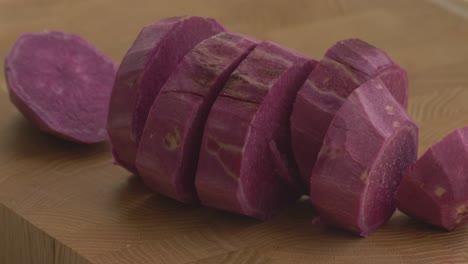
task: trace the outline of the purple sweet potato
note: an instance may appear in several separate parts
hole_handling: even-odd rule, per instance
[[[450,231],[455,229],[468,223],[468,127],[464,127],[456,130],[428,149],[403,178],[396,195],[396,199],[399,210],[412,217],[443,228]]]
[[[200,42],[205,39],[223,31],[224,27],[214,20],[197,17],[172,17],[144,27],[131,47],[126,54],[118,71],[111,98],[107,128],[112,144],[114,157],[116,162],[130,171],[136,173],[135,162],[138,144],[151,106],[160,90],[184,56]]]
[[[213,105],[205,125],[195,183],[201,204],[261,219],[267,219],[283,206],[293,203],[301,194],[300,178],[297,174],[290,147],[289,118],[297,92],[315,65],[314,61],[292,51],[270,42],[261,42],[247,57],[234,72]]]
[[[406,72],[396,64],[381,50],[357,39],[348,39],[337,43],[328,50],[323,58],[312,72],[298,94],[291,118],[291,132],[293,151],[304,182],[308,183],[314,165],[328,127],[334,115],[344,102],[351,92],[361,84],[370,79],[376,77],[380,78],[385,84],[387,88],[401,105],[406,109],[408,96],[408,80]]]
[[[72,141],[80,143],[95,143],[107,140],[106,125],[107,111],[113,83],[118,65],[99,50],[79,36],[56,31],[49,32],[24,34],[20,36],[7,56],[5,62],[5,74],[9,90],[10,99],[25,117],[37,126],[41,131]]]
[[[204,125],[211,107],[220,91],[224,86],[231,74],[248,54],[256,45],[256,41],[238,34],[228,33],[221,33],[203,41],[186,55],[161,90],[150,111],[144,131],[139,146],[136,163],[138,171],[147,185],[153,190],[182,202],[191,203],[198,201],[195,189],[195,177],[198,158]]]
[[[388,221],[396,207],[393,198],[403,174],[413,163],[417,158],[418,140],[418,129],[405,110],[390,94],[381,80],[377,78],[368,81],[355,90],[337,112],[328,129],[310,180],[310,199],[320,215],[314,221],[318,223],[323,223],[345,229],[362,236],[366,236]]]

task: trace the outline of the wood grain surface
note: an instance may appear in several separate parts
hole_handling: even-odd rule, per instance
[[[203,207],[184,205],[150,192],[137,177],[113,165],[108,144],[88,146],[75,145],[43,134],[29,124],[9,102],[3,75],[0,79],[0,264],[91,263],[99,264],[162,263],[468,263],[468,227],[448,234],[396,213],[389,223],[368,238],[362,239],[337,230],[310,224],[314,212],[306,198],[269,221],[261,222],[244,217]],[[420,126],[420,153],[453,129],[468,124],[468,38],[467,1],[378,0],[374,1],[248,0],[202,0],[192,1],[170,0],[0,0],[0,57],[4,57],[20,33],[54,28],[80,34],[119,61],[143,25],[168,16],[190,14],[217,18],[231,30],[278,42],[318,59],[334,41],[350,37],[359,37],[383,48],[409,72],[411,86],[409,112]]]

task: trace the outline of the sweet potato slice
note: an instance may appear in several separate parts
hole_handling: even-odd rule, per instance
[[[126,54],[118,71],[111,98],[107,128],[112,144],[115,161],[122,166],[132,172],[136,173],[135,161],[138,144],[151,106],[160,90],[184,56],[194,47],[203,40],[225,30],[216,20],[197,17],[171,17],[144,27],[131,47]]]
[[[106,125],[107,111],[113,83],[117,69],[117,64],[88,42],[77,35],[54,31],[24,34],[20,36],[7,56],[5,62],[5,72],[10,98],[22,114],[44,132],[72,141],[80,143],[95,143],[107,140]]]
[[[213,105],[205,126],[196,177],[196,189],[202,204],[260,219],[266,219],[272,216],[278,209],[295,201],[301,194],[300,178],[297,174],[290,147],[289,119],[295,97],[299,89],[314,66],[316,62],[297,53],[270,42],[261,42],[249,55],[232,75]]]
[[[314,221],[345,229],[362,236],[366,236],[388,221],[396,208],[393,198],[394,194],[405,171],[413,164],[417,157],[418,141],[418,128],[408,115],[405,109],[394,99],[380,79],[372,79],[357,88],[337,112],[328,129],[320,152],[310,180],[310,199],[320,215]]]
[[[406,72],[396,64],[381,50],[363,41],[356,39],[348,39],[337,43],[328,50],[323,58],[312,72],[298,94],[291,118],[291,132],[294,155],[304,180],[307,184],[328,127],[336,112],[346,100],[350,93],[361,84],[374,77],[380,78],[387,88],[401,105],[406,109],[408,97],[408,80]]]
[[[231,74],[248,54],[256,46],[256,41],[238,34],[230,33],[221,33],[203,41],[187,54],[171,76],[161,90],[150,111],[140,143],[136,162],[138,171],[147,185],[153,190],[182,202],[191,203],[198,201],[194,183],[198,158],[204,125],[211,107],[220,91],[224,86]]]
[[[440,141],[429,148],[404,177],[396,195],[397,204],[399,209],[406,214],[415,218],[451,231],[468,223],[468,192],[466,191],[468,187],[468,126],[454,131]]]

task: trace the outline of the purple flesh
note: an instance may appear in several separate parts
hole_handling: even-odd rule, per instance
[[[79,36],[56,31],[24,34],[20,36],[6,58],[5,63],[5,72],[11,100],[24,116],[37,126],[42,131],[68,140],[80,143],[95,143],[107,140],[106,125],[107,112],[113,83],[118,65],[99,50]]]
[[[434,225],[438,226],[450,231],[462,226],[468,223],[468,126],[455,130],[443,139],[429,148],[404,177],[396,195],[396,199],[399,210],[410,216],[428,223]]]
[[[294,100],[298,90],[315,65],[314,61],[294,52],[269,42],[262,42],[247,57],[232,75],[213,105],[205,126],[196,177],[196,187],[201,203],[205,205],[261,219],[268,219],[279,209],[297,200],[301,193],[297,187],[300,180],[295,167],[290,147],[289,118]]]
[[[388,221],[396,208],[393,198],[395,192],[405,171],[413,164],[417,157],[418,141],[418,128],[408,115],[406,111],[390,94],[381,80],[377,78],[366,82],[354,91],[343,105],[337,112],[328,129],[320,152],[310,180],[310,194],[311,200],[319,214],[319,218],[314,221],[341,228],[362,236],[366,236]]]
[[[337,43],[327,51],[324,57],[310,75],[298,94],[291,118],[291,134],[293,151],[302,177],[307,184],[308,182],[327,129],[336,112],[346,100],[350,93],[360,85],[370,79],[376,77],[380,78],[391,93],[406,110],[408,94],[408,80],[406,72],[391,60],[383,51],[357,39],[348,39]]]
[[[130,171],[136,173],[135,161],[139,140],[143,131],[150,108],[160,90],[184,56],[199,43],[205,39],[225,30],[216,20],[197,17],[172,17],[147,26],[142,30],[124,58],[118,72],[111,99],[107,127],[113,148],[113,152],[116,162]]]
[[[241,35],[230,33],[221,33],[203,41],[187,54],[161,90],[150,111],[139,147],[136,162],[138,171],[145,182],[152,190],[186,203],[193,203],[198,201],[194,185],[196,169],[204,125],[211,107],[220,91],[232,73],[241,62],[256,45],[255,41]]]

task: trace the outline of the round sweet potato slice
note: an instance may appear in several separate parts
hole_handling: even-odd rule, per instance
[[[136,162],[138,171],[147,185],[153,190],[185,203],[193,203],[198,201],[195,189],[195,177],[198,158],[204,125],[211,107],[220,91],[224,86],[231,74],[248,54],[256,45],[256,41],[242,35],[231,33],[221,33],[203,41],[187,54],[171,76],[161,90],[150,111],[146,125],[140,143]]]
[[[380,79],[372,79],[357,88],[338,111],[332,121],[328,129],[310,180],[310,198],[319,215],[314,222],[323,223],[341,228],[365,237],[389,220],[396,208],[393,198],[403,175],[417,158],[418,142],[418,129],[405,110],[390,94]]]
[[[106,125],[107,111],[113,83],[117,69],[117,64],[94,46],[77,35],[56,31],[23,34],[18,39],[7,56],[5,62],[5,72],[10,98],[21,113],[41,130],[45,132],[64,139],[80,143],[95,143],[107,140]]]
[[[361,84],[372,78],[380,78],[386,87],[400,104],[406,109],[408,97],[408,80],[406,72],[393,62],[385,52],[359,39],[349,39],[338,42],[327,51],[324,57],[310,75],[298,93],[291,118],[291,133],[293,150],[302,178],[308,185],[309,179],[328,127],[335,114],[351,93]]]
[[[260,219],[268,219],[279,209],[294,202],[302,192],[299,179],[290,147],[289,120],[293,102],[298,90],[314,66],[314,61],[302,55],[270,42],[262,42],[247,57],[232,75],[213,105],[205,126],[196,177],[196,189],[202,204]]]
[[[107,128],[112,145],[114,158],[117,163],[132,172],[136,174],[135,160],[139,141],[144,128],[149,111],[160,90],[184,56],[198,44],[205,39],[224,31],[223,26],[213,19],[187,16],[189,17],[173,17],[165,19],[144,27],[123,59],[118,71],[111,98]]]

